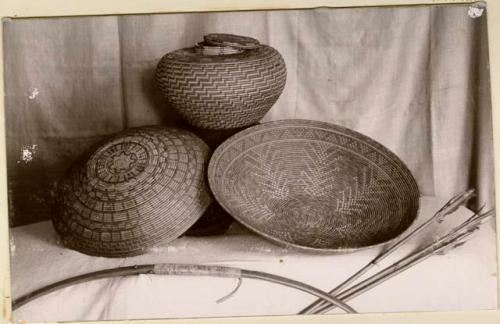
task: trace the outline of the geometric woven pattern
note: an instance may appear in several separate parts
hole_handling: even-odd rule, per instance
[[[160,61],[156,70],[156,81],[162,93],[172,107],[177,110],[182,117],[194,126],[207,129],[225,129],[243,127],[256,123],[265,115],[277,100],[282,92],[286,82],[286,67],[282,56],[273,48],[265,45],[261,45],[255,49],[243,50],[239,53],[223,55],[206,55],[196,47],[178,50],[165,55]]]
[[[205,172],[210,150],[202,140],[185,130],[155,126],[130,129],[120,133],[105,141],[75,164],[59,184],[53,223],[56,230],[60,235],[65,245],[87,254],[114,257],[128,256],[144,253],[146,249],[161,241],[174,240],[190,227],[205,211],[212,200],[205,182]]]
[[[277,243],[306,250],[321,251],[334,251],[356,249],[382,243],[394,238],[410,226],[417,214],[419,199],[418,187],[411,173],[399,158],[382,145],[361,134],[340,126],[322,122],[303,120],[284,120],[266,123],[246,129],[227,140],[214,152],[209,165],[209,184],[216,200],[236,219],[259,234]]]
[[[185,233],[186,236],[196,236],[219,235],[224,233],[234,221],[234,218],[227,213],[224,209],[220,207],[216,201],[213,201],[201,218],[187,231]],[[190,125],[183,119],[179,119],[175,126],[189,131],[197,136],[207,144],[212,152],[224,141],[231,136],[248,127],[232,129],[211,130],[198,128]]]

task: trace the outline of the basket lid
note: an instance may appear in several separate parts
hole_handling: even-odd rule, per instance
[[[204,178],[205,167],[209,156],[208,146],[200,139],[193,134],[184,130],[152,126],[127,130],[102,143],[86,157],[76,163],[59,186],[54,225],[66,245],[88,254],[108,256],[122,256],[138,254],[160,241],[168,241],[176,238],[189,228],[204,212],[211,200]]]
[[[212,33],[204,36],[204,40],[208,45],[217,46],[227,46],[236,48],[241,49],[254,49],[259,47],[260,45],[259,41],[255,39],[250,37],[231,34],[216,33]]]

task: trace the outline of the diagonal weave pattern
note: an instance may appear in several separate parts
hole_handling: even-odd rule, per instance
[[[215,201],[213,201],[201,218],[184,234],[190,236],[219,235],[224,233],[235,220]],[[188,130],[203,140],[209,147],[212,152],[224,141],[231,136],[246,128],[229,129],[215,130],[197,128],[190,125],[184,120],[180,119],[176,125],[177,127]]]
[[[53,224],[66,246],[91,255],[118,257],[140,254],[159,241],[169,241],[175,239],[188,229],[204,212],[212,200],[205,182],[205,170],[209,155],[209,149],[203,141],[188,131],[178,129],[153,126],[131,129],[123,132],[102,143],[94,150],[75,164],[58,186]]]
[[[281,95],[286,82],[286,67],[282,56],[274,48],[262,44],[258,48],[227,55],[204,55],[194,47],[175,51],[164,56],[159,62],[156,72],[156,81],[161,91],[172,107],[178,111],[184,119],[194,126],[207,129],[226,129],[244,127],[258,122],[269,110]]]
[[[302,120],[283,120],[255,126],[243,131],[232,137],[220,146],[212,156],[209,167],[209,184],[216,199],[232,216],[251,229],[277,243],[313,251],[335,251],[360,248],[385,242],[397,236],[410,226],[417,214],[419,198],[418,187],[410,172],[399,158],[382,145],[361,134],[339,126],[321,122]]]

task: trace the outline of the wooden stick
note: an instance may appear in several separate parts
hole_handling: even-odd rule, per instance
[[[44,287],[21,297],[13,301],[12,306],[14,310],[35,299],[59,289],[73,285],[99,279],[122,276],[142,274],[179,275],[202,276],[229,277],[234,278],[250,278],[262,280],[283,285],[309,293],[317,297],[323,298],[328,302],[340,308],[349,313],[357,313],[354,309],[336,298],[323,291],[304,283],[268,273],[257,271],[253,271],[231,267],[208,265],[184,264],[167,264],[153,264],[114,268],[90,273],[66,279]]]
[[[421,262],[434,254],[452,249],[464,244],[466,239],[472,234],[480,228],[478,227],[487,220],[494,214],[492,210],[480,215],[476,214],[470,219],[456,227],[438,240],[415,252],[368,278],[356,285],[340,293],[336,297],[346,302],[368,290],[377,286],[386,280],[400,273]],[[329,305],[325,305],[314,310],[314,314],[324,313],[333,308]]]
[[[417,234],[434,222],[442,222],[445,217],[455,211],[473,197],[475,193],[474,189],[470,189],[455,196],[451,199],[429,219],[411,232],[401,238],[388,249],[380,254],[375,258],[339,285],[329,292],[331,295],[335,295],[373,268],[377,263],[381,261]],[[310,314],[319,308],[325,305],[323,301],[319,299],[314,302],[299,312],[299,314]]]
[[[375,287],[394,276],[414,266],[435,254],[446,250],[450,247],[449,245],[455,246],[455,244],[473,233],[469,232],[461,235],[456,242],[454,241],[449,244],[436,247],[432,253],[424,253],[416,255],[410,258],[394,267],[390,267],[383,270],[371,277],[364,280],[351,288],[344,291],[337,296],[344,301],[350,300],[360,295],[366,291]],[[314,313],[316,314],[324,313],[334,308],[327,305],[318,310]]]

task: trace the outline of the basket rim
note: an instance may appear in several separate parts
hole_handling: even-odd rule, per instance
[[[377,141],[361,133],[346,127],[328,122],[308,119],[282,119],[265,122],[245,129],[228,138],[220,145],[216,149],[211,156],[207,170],[208,183],[214,198],[233,218],[250,230],[274,243],[287,248],[292,248],[300,251],[326,254],[337,253],[347,253],[382,246],[390,243],[408,231],[417,219],[420,208],[420,190],[416,180],[406,164],[391,150]],[[275,128],[280,126],[301,127],[306,127],[310,126],[336,130],[344,134],[351,135],[371,146],[384,153],[389,158],[400,166],[402,172],[408,175],[406,178],[415,189],[415,194],[417,197],[414,202],[414,216],[406,228],[395,236],[383,242],[376,243],[357,247],[319,248],[288,242],[275,237],[251,226],[240,215],[236,215],[230,211],[215,184],[216,165],[221,155],[236,142],[247,135]]]

